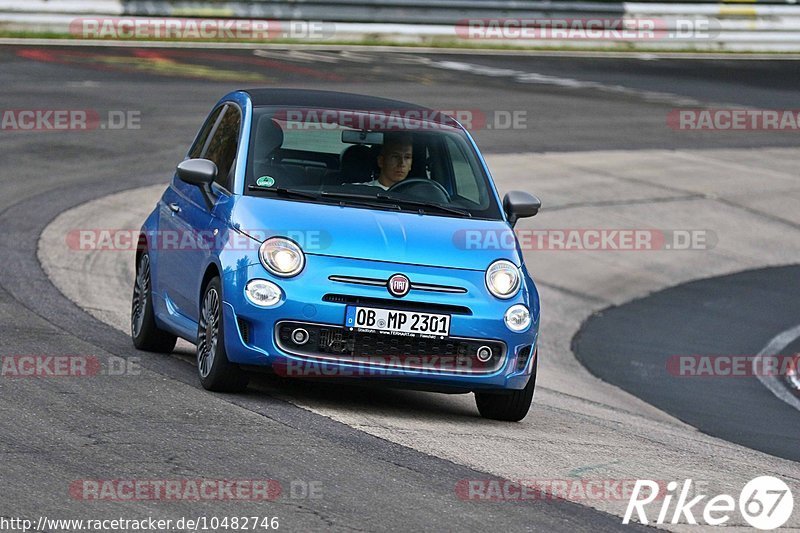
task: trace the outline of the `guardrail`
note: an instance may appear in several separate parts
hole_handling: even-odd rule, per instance
[[[462,19],[496,17],[521,18],[543,18],[547,17],[584,16],[592,17],[622,15],[624,11],[620,2],[540,1],[425,0],[305,0],[301,2],[284,0],[268,1],[252,0],[212,4],[206,3],[205,8],[211,9],[215,16],[225,16],[279,19],[287,18],[341,22],[371,22],[413,24],[453,24]],[[198,4],[191,2],[153,2],[132,0],[124,2],[126,12],[133,15],[161,15],[184,16],[197,10]]]
[[[65,0],[0,0],[0,29],[74,33],[74,20],[82,16],[128,17],[137,20],[158,17],[201,17],[280,21],[295,20],[312,21],[327,24],[324,38],[308,41],[323,44],[327,41],[384,41],[419,44],[443,42],[473,46],[480,44],[569,48],[603,48],[723,51],[800,51],[800,5],[775,0],[750,3],[665,2],[561,1],[460,0],[283,0],[213,1]],[[566,34],[551,30],[553,25],[574,29],[577,20],[577,25],[598,21],[621,21],[631,28],[655,27],[656,36],[625,38],[611,31],[599,36],[587,31]],[[470,31],[470,20],[476,25],[496,23],[489,31]]]

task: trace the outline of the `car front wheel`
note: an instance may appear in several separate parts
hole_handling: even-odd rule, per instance
[[[221,285],[219,277],[215,277],[210,281],[205,289],[201,305],[197,341],[197,368],[201,383],[205,389],[218,392],[239,392],[246,388],[249,378],[239,367],[228,360],[225,348],[222,309]]]
[[[538,359],[538,353],[534,360],[532,372],[529,381],[523,389],[513,391],[509,393],[474,393],[477,407],[482,417],[496,420],[517,422],[525,418],[530,408],[533,398],[537,373]]]

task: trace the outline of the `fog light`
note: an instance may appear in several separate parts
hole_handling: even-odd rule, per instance
[[[309,335],[308,331],[302,328],[297,328],[292,332],[291,337],[293,342],[297,345],[304,345],[309,339]]]
[[[487,346],[481,346],[477,351],[476,355],[478,360],[484,363],[489,361],[493,357],[493,352],[491,348]]]
[[[261,279],[256,279],[249,281],[245,289],[245,294],[250,302],[260,307],[271,307],[280,302],[282,294],[281,289],[275,284],[269,281]]]
[[[511,331],[517,332],[521,332],[525,330],[530,326],[531,320],[530,314],[527,308],[523,304],[518,304],[511,307],[506,311],[504,319],[507,326]]]

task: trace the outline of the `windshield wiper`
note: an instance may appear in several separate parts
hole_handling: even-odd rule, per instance
[[[349,203],[355,201],[360,205],[368,205],[396,210],[401,210],[401,207],[395,202],[376,202],[381,198],[371,195],[361,194],[357,193],[353,194],[324,191],[319,194],[322,197]]]
[[[272,192],[281,196],[305,198],[308,199],[319,199],[319,195],[314,193],[295,189],[290,189],[278,187],[279,188],[270,188],[262,187],[252,184],[248,186],[248,191],[268,192]]]
[[[399,204],[421,208],[423,212],[425,208],[434,209],[471,218],[472,214],[466,210],[435,203],[401,198],[381,193],[374,195],[355,193],[339,193],[326,191],[315,193],[295,189],[279,188],[264,188],[251,184],[247,190],[263,192],[271,191],[281,196],[304,198],[314,200],[326,199],[339,200],[343,202],[400,210],[401,208]]]
[[[471,218],[472,214],[468,210],[448,206],[438,203],[421,201],[395,197],[381,193],[378,193],[376,197],[380,199],[390,200],[396,202],[407,205],[422,208],[433,208],[441,211],[464,216]]]
[[[347,198],[355,198],[367,200],[378,200],[397,205],[400,204],[422,208],[431,208],[437,209],[441,211],[464,216],[471,218],[472,214],[466,210],[454,207],[446,206],[441,204],[407,199],[389,195],[382,193],[377,193],[376,195],[336,193],[326,192],[320,193],[324,196]]]
[[[329,199],[336,201],[341,205],[347,204],[365,206],[386,209],[401,210],[400,206],[394,203],[390,203],[376,202],[375,196],[365,195],[351,195],[326,192],[316,193],[294,189],[280,188],[265,188],[251,184],[247,189],[251,191],[268,192],[273,192],[280,196],[302,198],[313,200]]]

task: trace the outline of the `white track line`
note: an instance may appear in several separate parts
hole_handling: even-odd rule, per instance
[[[761,375],[760,369],[765,368],[760,362],[763,358],[773,356],[778,354],[796,339],[800,337],[800,324],[781,333],[772,339],[757,355],[753,362],[753,371],[763,385],[773,393],[777,397],[794,408],[800,411],[800,400],[791,393],[780,381],[779,377],[772,375]]]
[[[568,89],[588,89],[606,93],[635,97],[650,102],[663,103],[681,107],[686,106],[700,106],[705,104],[696,99],[671,93],[631,88],[619,85],[548,75],[536,72],[528,72],[511,69],[490,67],[485,65],[456,61],[436,61],[428,59],[423,63],[431,67],[498,78],[499,77],[510,78],[518,83],[556,86]]]

